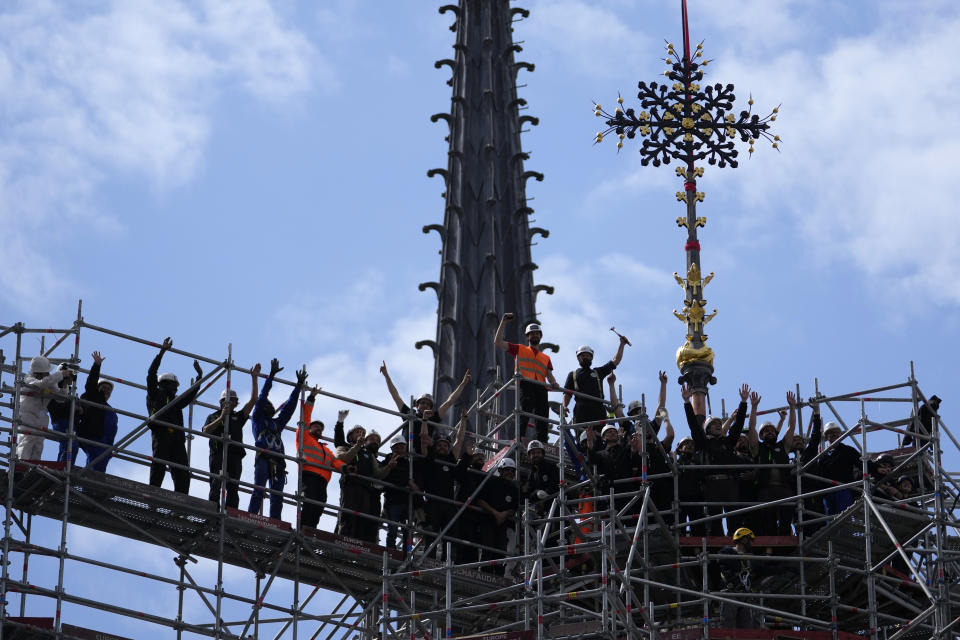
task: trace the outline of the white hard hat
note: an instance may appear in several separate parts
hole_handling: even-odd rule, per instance
[[[429,393],[423,393],[422,395],[417,398],[417,403],[418,403],[423,400],[429,400],[432,405],[434,402],[433,396]]]
[[[835,422],[831,421],[826,424],[824,428],[824,434],[832,430],[837,430],[842,431],[842,427]]]
[[[377,431],[373,430],[370,431],[370,432],[366,434],[366,438],[372,437],[376,438],[378,442],[382,440],[381,436],[380,435]]]
[[[634,400],[629,403],[627,414],[630,415],[635,411],[639,411],[641,408],[641,404],[639,400]]]
[[[542,333],[542,329],[540,325],[535,323],[531,323],[527,325],[525,331],[525,335],[533,332],[538,332]]]
[[[402,435],[398,435],[393,437],[390,441],[390,447],[392,448],[398,445],[406,445],[406,439]]]
[[[527,452],[529,453],[531,450],[536,449],[544,450],[545,448],[543,444],[538,440],[531,440],[527,446]]]
[[[175,374],[167,372],[169,373],[164,373],[159,376],[158,382],[172,382],[176,384],[180,384]]]
[[[97,383],[98,387],[101,385],[107,385],[111,387],[112,388],[114,388],[114,384],[111,380],[102,378],[100,378]]]
[[[715,421],[721,423],[723,422],[721,418],[716,416],[707,416],[704,423],[704,427],[705,429]]]
[[[498,467],[501,471],[508,468],[515,470],[517,466],[515,461],[510,458],[504,458],[500,463]]]
[[[30,373],[50,373],[50,361],[45,357],[41,356],[37,356],[31,359],[29,369]]]
[[[768,421],[767,421],[763,423],[762,423],[759,428],[759,433],[763,433],[764,429],[770,428],[776,431],[776,427],[772,422]]]
[[[617,427],[612,425],[607,424],[601,431],[601,437],[603,437],[607,432],[613,430],[611,431],[617,432]]]
[[[221,401],[225,399],[229,396],[231,398],[238,398],[237,392],[233,389],[224,389],[219,396]]]
[[[576,355],[578,356],[583,353],[589,353],[592,357],[594,354],[594,350],[590,346],[586,345],[580,345],[576,351]]]

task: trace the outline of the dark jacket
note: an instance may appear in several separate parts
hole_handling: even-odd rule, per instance
[[[148,369],[147,378],[147,398],[146,402],[148,411],[152,419],[182,427],[184,425],[183,410],[191,404],[198,394],[201,383],[200,379],[178,397],[163,390],[159,385],[157,375],[163,352],[159,352]],[[155,436],[166,436],[175,441],[186,442],[186,435],[183,431],[167,427],[162,424],[151,422],[150,428]],[[166,409],[162,409],[176,398],[175,402]]]
[[[536,493],[541,490],[552,496],[559,491],[559,469],[557,465],[550,461],[543,459],[538,464],[530,466],[527,479],[523,486],[525,489],[525,493],[523,497],[528,498],[532,501],[538,500]]]
[[[267,417],[264,413],[264,406],[268,399],[269,392],[272,387],[273,375],[268,375],[250,417],[256,446],[260,449],[281,454],[285,452],[282,438],[283,430],[298,407],[297,398],[300,392],[300,385],[294,386],[288,399],[273,417]],[[262,451],[257,450],[257,455],[261,455]]]
[[[427,455],[415,465],[416,480],[423,492],[452,500],[455,496],[455,484],[457,461],[451,452],[439,457],[433,446],[428,448]]]
[[[820,468],[820,475],[829,479],[842,483],[847,483],[857,479],[861,472],[861,458],[859,452],[852,447],[843,443],[837,443],[832,449],[821,457]]]
[[[626,439],[622,439],[618,445],[601,451],[597,450],[595,441],[595,448],[588,451],[588,461],[595,466],[597,471],[598,491],[603,494],[608,494],[612,488],[615,492],[625,492],[626,488],[619,488],[612,483],[616,480],[633,477],[634,455]]]
[[[115,412],[96,406],[84,404],[78,433],[82,437],[99,441],[103,439],[105,423],[109,421],[116,423],[117,417]],[[85,385],[85,389],[80,398],[101,405],[108,405],[107,400],[104,394],[99,390],[101,364],[95,362],[91,367]]]
[[[724,465],[737,466],[740,462],[735,454],[734,450],[742,432],[747,411],[746,402],[741,402],[734,422],[727,435],[719,438],[708,437],[704,429],[704,417],[694,415],[691,403],[687,402],[684,406],[688,424],[691,435],[701,456],[701,462],[705,465]],[[707,476],[723,472],[720,470],[708,470]]]

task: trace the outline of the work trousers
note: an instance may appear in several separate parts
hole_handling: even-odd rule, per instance
[[[519,386],[520,394],[520,407],[523,412],[534,414],[547,419],[549,410],[548,401],[548,393],[546,387],[536,384],[521,381]],[[548,441],[549,427],[548,421],[528,418],[535,426],[537,439],[546,445]],[[519,436],[524,436],[522,432]]]
[[[388,523],[387,527],[386,542],[386,547],[390,549],[395,549],[399,531],[400,534],[400,545],[399,549],[406,554],[411,542],[411,534],[409,528],[392,523]],[[388,520],[406,524],[410,519],[410,514],[407,501],[393,503],[386,503],[384,506],[385,515]]]
[[[455,505],[434,500],[428,500],[425,506],[425,510],[428,528],[435,534],[427,536],[426,542],[431,543],[444,528],[449,524],[456,514],[458,509]],[[445,557],[445,549],[446,545],[442,540],[438,545],[439,553],[438,558]],[[448,535],[456,535],[457,529],[456,524],[450,528]]]
[[[375,543],[379,542],[379,532],[380,502],[379,493],[367,484],[362,484],[358,481],[348,481],[341,484],[341,510],[337,533],[341,535]],[[373,517],[373,519],[361,516],[357,514],[365,514]]]
[[[328,480],[321,475],[307,471],[302,471],[301,478],[304,499],[327,503],[327,490]],[[321,505],[304,502],[301,517],[301,522],[302,526],[316,528],[323,510]]]
[[[740,507],[727,507],[726,503],[739,501],[739,488],[737,480],[731,476],[726,478],[708,477],[704,479],[703,488],[703,497],[705,502],[715,503],[708,506],[708,514],[714,516],[731,511]],[[714,536],[725,536],[722,521],[718,518],[707,523],[707,535]],[[739,524],[739,520],[727,516],[726,523],[728,533],[732,536]]]
[[[827,515],[837,515],[841,513],[851,506],[853,501],[852,492],[848,489],[843,489],[824,494],[823,498],[823,502]]]
[[[266,486],[268,482],[270,490],[281,493],[286,483],[286,475],[284,461],[281,457],[257,453],[254,474],[254,481],[255,487],[251,496],[248,512],[260,514],[262,507]],[[271,492],[270,501],[269,517],[277,520],[281,519],[283,503],[283,495]]]
[[[796,513],[795,503],[787,503],[771,506],[758,510],[756,522],[757,526],[755,532],[760,535],[788,536],[792,534],[791,523]],[[781,484],[777,485],[762,486],[757,488],[757,497],[760,502],[768,502],[793,496],[795,492],[790,487]]]
[[[226,507],[239,508],[239,488],[238,481],[242,473],[242,455],[234,455],[228,453],[226,469],[227,480],[226,485]],[[223,469],[223,453],[209,455],[209,467],[211,474],[210,480],[209,501],[219,504],[220,493],[222,484],[222,479],[220,475]]]
[[[162,486],[168,465],[174,485],[174,491],[185,494],[189,492],[190,478],[190,473],[185,467],[189,465],[185,441],[181,433],[172,433],[168,429],[160,427],[152,431],[152,446],[154,459],[151,463],[149,485],[158,487]],[[177,468],[167,463],[172,463],[183,466],[185,468]]]
[[[453,529],[457,532],[456,537],[466,541],[482,542],[480,534],[481,524],[481,515],[465,511],[460,517],[458,522]],[[480,548],[472,544],[468,544],[459,543],[454,546],[454,557],[457,564],[475,563],[480,561]]]
[[[59,446],[57,460],[59,462],[68,462],[75,463],[76,443],[65,437],[59,440]],[[66,435],[68,431],[69,424],[66,420],[62,421],[52,421],[52,428],[57,432]],[[76,425],[74,425],[74,432],[76,436]]]
[[[516,525],[512,520],[507,520],[503,525],[498,525],[492,516],[486,516],[481,529],[481,542],[484,546],[492,547],[498,551],[483,549],[483,560],[498,560],[506,557],[509,537],[509,530],[514,529]],[[494,566],[484,566],[481,570],[504,576],[505,566],[502,562]]]

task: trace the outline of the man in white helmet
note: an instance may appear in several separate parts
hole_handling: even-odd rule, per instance
[[[497,475],[490,478],[482,488],[477,504],[486,512],[488,517],[482,521],[480,534],[481,542],[485,546],[494,548],[499,551],[483,550],[483,560],[502,558],[506,556],[511,530],[516,530],[516,513],[520,505],[520,493],[516,481],[516,462],[510,458],[505,458],[500,462]],[[504,575],[504,564],[499,564],[495,567],[484,567],[484,571],[490,571],[499,575]]]
[[[397,524],[404,525],[413,518],[410,509],[411,500],[410,491],[419,492],[420,488],[414,479],[418,474],[416,469],[411,470],[412,463],[408,451],[406,439],[400,434],[390,440],[391,453],[381,466],[384,489],[384,513],[391,522],[387,524],[386,547],[394,550],[400,530],[400,549],[405,555],[411,542],[411,534],[408,528]],[[413,495],[412,502],[414,510],[422,504],[423,496]]]
[[[221,409],[210,414],[206,420],[203,432],[209,435],[209,451],[210,489],[208,498],[212,502],[219,504],[224,468],[224,455],[226,451],[226,507],[239,508],[239,487],[237,482],[240,478],[242,471],[242,461],[247,452],[243,447],[243,428],[255,405],[259,395],[258,380],[262,366],[258,362],[251,370],[251,396],[247,403],[237,412],[238,395],[234,389],[223,389],[219,402]],[[225,430],[228,435],[224,436]]]
[[[557,388],[558,384],[552,372],[552,363],[549,357],[537,348],[542,339],[542,327],[535,323],[528,324],[525,329],[526,345],[507,342],[504,338],[505,325],[514,319],[514,313],[504,313],[499,324],[494,340],[495,346],[516,356],[516,370],[523,378],[519,385],[519,404],[523,412],[540,416],[541,420],[535,420],[536,439],[547,443],[549,434],[549,423],[545,420],[548,416],[548,383],[551,388]]]
[[[456,402],[472,379],[469,369],[465,373],[460,383],[443,403],[434,411],[434,397],[429,393],[424,393],[417,399],[414,412],[406,404],[395,386],[383,361],[380,370],[385,379],[389,393],[395,402],[399,412],[410,416],[411,420],[405,423],[403,427],[403,434],[407,435],[410,424],[412,421],[414,450],[418,455],[423,453],[420,433],[424,431],[423,424],[427,422],[426,432],[432,438],[434,434],[434,428],[429,422],[441,422],[448,411]]]
[[[577,370],[569,372],[564,385],[563,407],[567,408],[573,395],[571,391],[581,395],[577,395],[572,419],[576,423],[604,420],[608,417],[603,401],[604,395],[602,385],[603,379],[613,372],[622,360],[624,349],[629,340],[624,336],[620,336],[618,349],[613,359],[597,368],[592,367],[594,356],[594,351],[590,346],[584,345],[578,347],[576,354],[580,366]]]
[[[23,460],[41,460],[44,442],[42,430],[47,428],[49,424],[48,406],[63,379],[76,375],[63,363],[52,374],[49,360],[41,355],[31,359],[28,373],[23,382],[19,396],[19,416],[20,426],[17,441],[17,456]]]
[[[193,362],[197,380],[188,390],[178,395],[179,381],[173,373],[157,374],[162,357],[173,345],[172,338],[166,337],[163,342],[158,353],[152,361],[147,374],[147,407],[150,418],[153,457],[150,473],[150,485],[160,487],[163,482],[168,465],[174,484],[174,490],[181,493],[188,493],[190,481],[189,462],[186,449],[186,433],[180,429],[184,426],[183,411],[195,400],[200,388],[202,371],[197,360]]]
[[[529,463],[526,479],[521,486],[521,495],[537,506],[538,511],[543,512],[547,503],[547,499],[556,495],[559,489],[559,469],[556,464],[546,459],[544,444],[537,440],[531,440],[527,446],[527,459]]]

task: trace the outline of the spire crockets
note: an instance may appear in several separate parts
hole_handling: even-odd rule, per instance
[[[460,403],[473,402],[476,389],[484,390],[495,378],[498,366],[504,380],[512,374],[512,357],[494,347],[492,339],[502,312],[515,312],[517,320],[509,330],[519,332],[507,338],[518,342],[524,324],[536,321],[536,297],[540,290],[552,295],[553,287],[533,283],[533,271],[538,268],[531,258],[531,247],[536,236],[548,237],[548,230],[530,225],[533,212],[524,193],[528,179],[543,180],[543,174],[523,169],[528,156],[522,149],[520,135],[526,125],[538,125],[538,118],[523,114],[527,102],[517,96],[517,76],[520,70],[533,71],[534,65],[513,59],[522,48],[512,41],[513,20],[530,15],[525,9],[511,8],[508,0],[460,0],[459,6],[441,6],[440,13],[452,12],[456,18],[450,30],[456,31],[455,58],[436,61],[435,67],[451,67],[452,104],[450,112],[431,115],[431,121],[444,120],[449,128],[448,167],[428,170],[428,176],[442,176],[445,184],[444,224],[423,226],[423,232],[437,231],[442,241],[440,282],[420,283],[419,290],[434,289],[439,299],[436,341],[419,341],[416,347],[431,346],[435,359],[434,393],[441,402],[457,385],[466,369],[471,369],[474,387],[465,390]]]
[[[780,138],[769,133],[770,123],[776,120],[778,108],[763,118],[752,113],[753,99],[748,99],[748,109],[733,114],[734,93],[732,84],[700,87],[708,60],[703,59],[702,42],[691,55],[686,0],[681,0],[683,29],[683,57],[678,56],[673,44],[667,44],[667,69],[664,73],[672,85],[638,82],[641,113],[631,108],[623,109],[623,97],[617,97],[618,105],[612,114],[595,103],[594,115],[605,118],[606,129],[596,134],[597,144],[612,132],[618,135],[617,149],[621,149],[625,139],[634,139],[638,133],[643,138],[641,164],[659,166],[675,160],[681,163],[674,171],[683,180],[684,190],[676,192],[677,200],[686,204],[686,215],[677,218],[677,225],[686,228],[686,278],[674,273],[675,279],[685,291],[684,309],[673,314],[687,326],[685,343],[677,350],[676,361],[681,372],[680,383],[686,382],[698,391],[706,391],[707,385],[716,383],[713,373],[714,351],[706,345],[705,325],[717,314],[716,308],[708,314],[703,290],[715,274],[702,277],[697,229],[706,225],[706,217],[697,217],[696,204],[704,200],[705,194],[697,190],[697,179],[703,176],[704,168],[694,164],[705,159],[711,165],[738,167],[735,139],[747,142],[752,155],[756,141],[766,139],[778,150]]]

